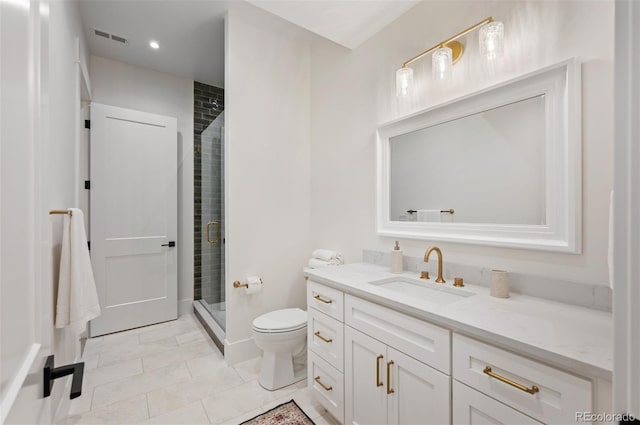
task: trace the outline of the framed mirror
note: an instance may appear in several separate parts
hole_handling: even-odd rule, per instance
[[[581,125],[580,64],[573,59],[383,125],[377,131],[377,230],[379,235],[576,253],[581,251]]]

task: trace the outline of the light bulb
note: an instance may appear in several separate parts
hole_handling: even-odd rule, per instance
[[[504,51],[504,26],[502,22],[494,21],[484,25],[480,29],[479,41],[480,43],[480,52],[489,60],[493,60],[501,57]]]
[[[160,47],[158,42],[154,40],[152,40],[151,42],[150,40],[149,46],[155,50],[159,49],[159,47]]]
[[[452,49],[448,47],[443,47],[434,51],[432,55],[432,75],[435,80],[439,80],[441,81],[450,79],[452,74],[452,69],[453,65],[452,58]]]
[[[396,95],[399,97],[404,97],[408,95],[411,85],[413,81],[413,69],[408,67],[403,67],[398,69],[396,73]]]

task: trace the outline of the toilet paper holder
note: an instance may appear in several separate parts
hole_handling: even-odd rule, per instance
[[[234,281],[233,283],[233,287],[236,288],[248,288],[248,283],[242,283],[239,281]],[[260,284],[263,284],[263,282],[261,278],[260,279]]]

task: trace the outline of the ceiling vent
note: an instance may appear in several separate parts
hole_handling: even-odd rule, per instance
[[[96,36],[112,40],[113,41],[123,44],[128,44],[128,40],[126,38],[100,30],[96,29],[93,30],[95,36]]]
[[[96,29],[94,29],[94,34],[97,36],[109,39],[110,38],[110,34],[106,32]]]
[[[112,34],[111,37],[112,40],[118,42],[119,42],[123,44],[128,44],[127,38],[126,40],[125,38]]]

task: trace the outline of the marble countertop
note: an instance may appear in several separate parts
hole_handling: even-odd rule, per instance
[[[574,306],[513,293],[508,300],[490,297],[488,288],[465,282],[465,287],[460,289],[452,287],[453,277],[446,279],[451,292],[464,291],[475,295],[444,305],[438,305],[428,301],[369,283],[374,281],[402,276],[416,280],[420,284],[438,286],[433,280],[421,281],[415,273],[391,274],[386,267],[365,263],[357,263],[318,269],[305,269],[305,276],[316,282],[448,328],[452,330],[524,355],[574,373],[611,380],[613,364],[613,319],[611,313]]]

